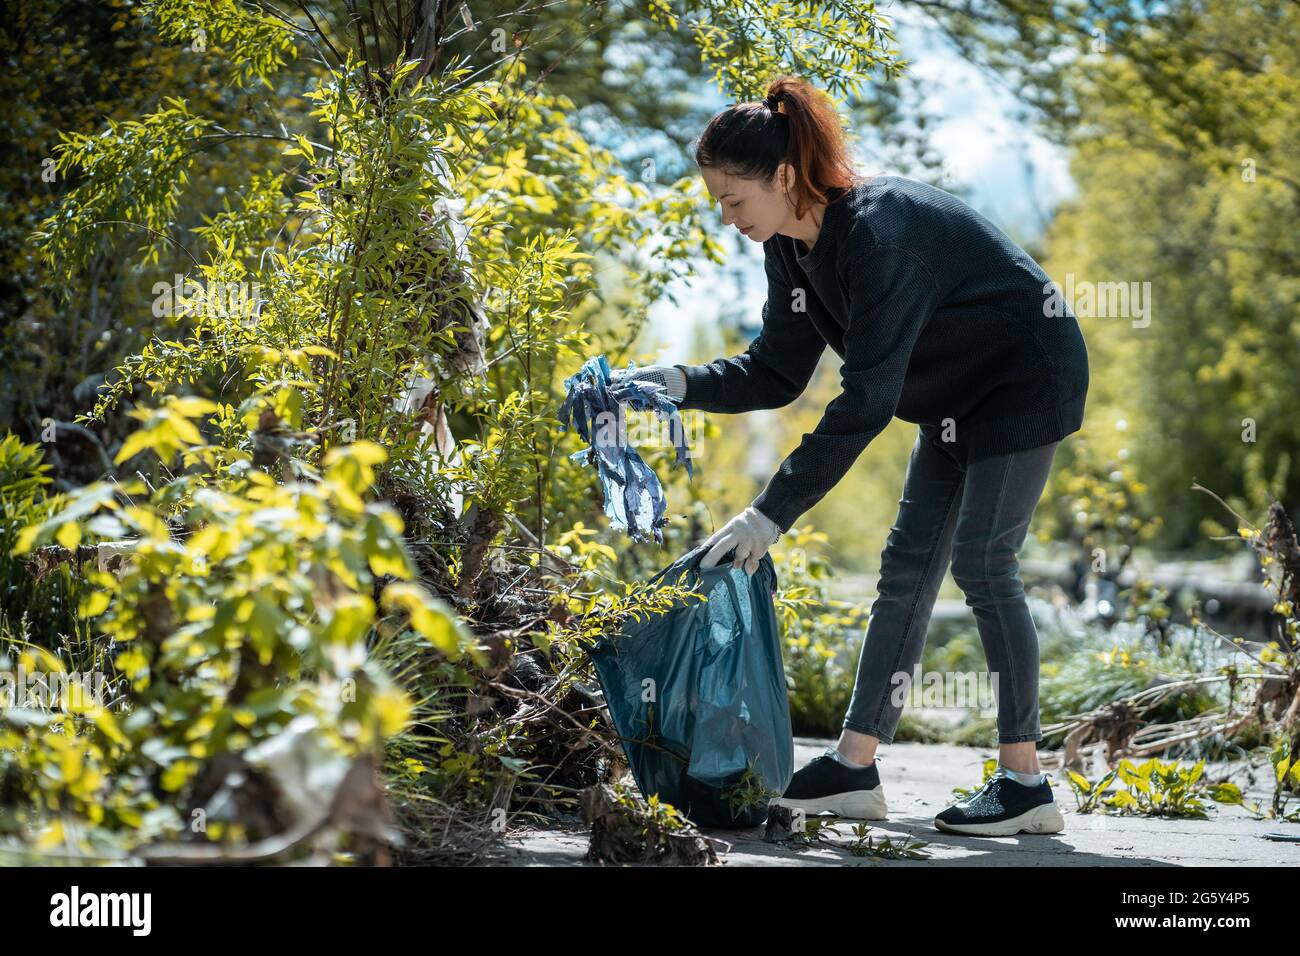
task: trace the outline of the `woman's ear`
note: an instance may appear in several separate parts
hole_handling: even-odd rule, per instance
[[[776,172],[776,177],[777,189],[783,193],[788,193],[793,185],[794,175],[794,171],[791,164],[783,161],[778,166]]]

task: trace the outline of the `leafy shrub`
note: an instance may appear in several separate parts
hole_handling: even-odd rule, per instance
[[[319,479],[279,483],[238,455],[222,472],[193,471],[150,491],[141,483],[96,483],[72,493],[48,518],[24,531],[17,549],[25,553],[56,539],[74,548],[85,536],[130,544],[117,572],[93,570],[80,613],[112,642],[114,670],[126,691],[117,703],[11,714],[5,742],[28,801],[12,822],[14,831],[37,846],[69,845],[96,851],[84,827],[95,823],[123,848],[166,836],[233,842],[270,836],[299,807],[272,759],[278,745],[289,746],[327,779],[363,757],[377,758],[386,739],[406,726],[412,703],[366,651],[372,629],[411,628],[453,663],[480,656],[472,637],[442,603],[414,582],[414,567],[402,538],[402,521],[389,506],[363,500],[386,453],[370,442],[336,447],[324,456]],[[214,460],[189,419],[227,410],[192,399],[149,417],[141,442],[167,460],[177,454],[194,463]],[[258,788],[247,781],[226,804],[215,799],[237,766],[249,781],[274,779],[277,792],[258,816],[242,805]]]
[[[1228,803],[1240,803],[1240,793],[1234,785],[1226,784],[1211,787],[1202,778],[1205,762],[1201,760],[1189,769],[1176,762],[1163,762],[1153,758],[1138,765],[1127,759],[1120,761],[1117,767],[1094,783],[1077,772],[1067,770],[1066,775],[1075,793],[1079,813],[1099,811],[1159,817],[1177,817],[1203,819],[1207,817],[1205,798]],[[1125,785],[1125,789],[1112,792],[1109,788],[1116,779]]]

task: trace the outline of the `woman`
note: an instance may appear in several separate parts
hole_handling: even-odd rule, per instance
[[[681,407],[729,414],[788,405],[805,389],[827,344],[841,357],[842,390],[753,502],[708,539],[705,568],[734,551],[733,563],[752,573],[772,543],[834,486],[893,416],[919,425],[896,520],[882,554],[881,577],[839,742],[797,772],[778,803],[814,812],[881,820],[887,811],[875,759],[877,746],[892,741],[902,712],[900,697],[921,657],[932,607],[948,564],[977,621],[998,701],[998,770],[973,796],[943,809],[934,822],[941,830],[984,835],[1061,831],[1064,825],[1045,774],[1039,773],[1038,640],[1019,577],[1017,557],[1059,442],[1082,426],[1088,379],[1087,351],[1074,315],[1046,306],[1055,287],[1040,266],[993,224],[955,196],[900,176],[859,177],[850,165],[838,115],[827,97],[794,76],[772,82],[764,102],[735,105],[712,118],[694,152],[711,196],[722,203],[723,221],[764,247],[768,294],[761,332],[743,354],[702,365],[648,366],[630,374],[664,385]]]

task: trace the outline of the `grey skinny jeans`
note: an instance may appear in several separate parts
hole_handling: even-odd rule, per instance
[[[1039,639],[1025,600],[1017,559],[1033,513],[1043,491],[1059,441],[1023,451],[976,460],[963,469],[949,451],[919,430],[906,475],[899,511],[882,554],[881,573],[858,666],[854,690],[842,727],[892,742],[902,713],[903,673],[910,683],[922,655],[932,609],[948,565],[974,614],[993,684],[999,743],[1041,740],[1038,697]]]

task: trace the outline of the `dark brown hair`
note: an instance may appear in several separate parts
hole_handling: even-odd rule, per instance
[[[802,78],[788,75],[776,78],[768,85],[766,100],[736,104],[713,117],[695,145],[694,158],[699,167],[718,167],[729,175],[770,182],[781,162],[789,162],[796,176],[791,191],[797,217],[802,218],[810,205],[828,202],[861,178],[852,167],[837,110],[830,98]]]

